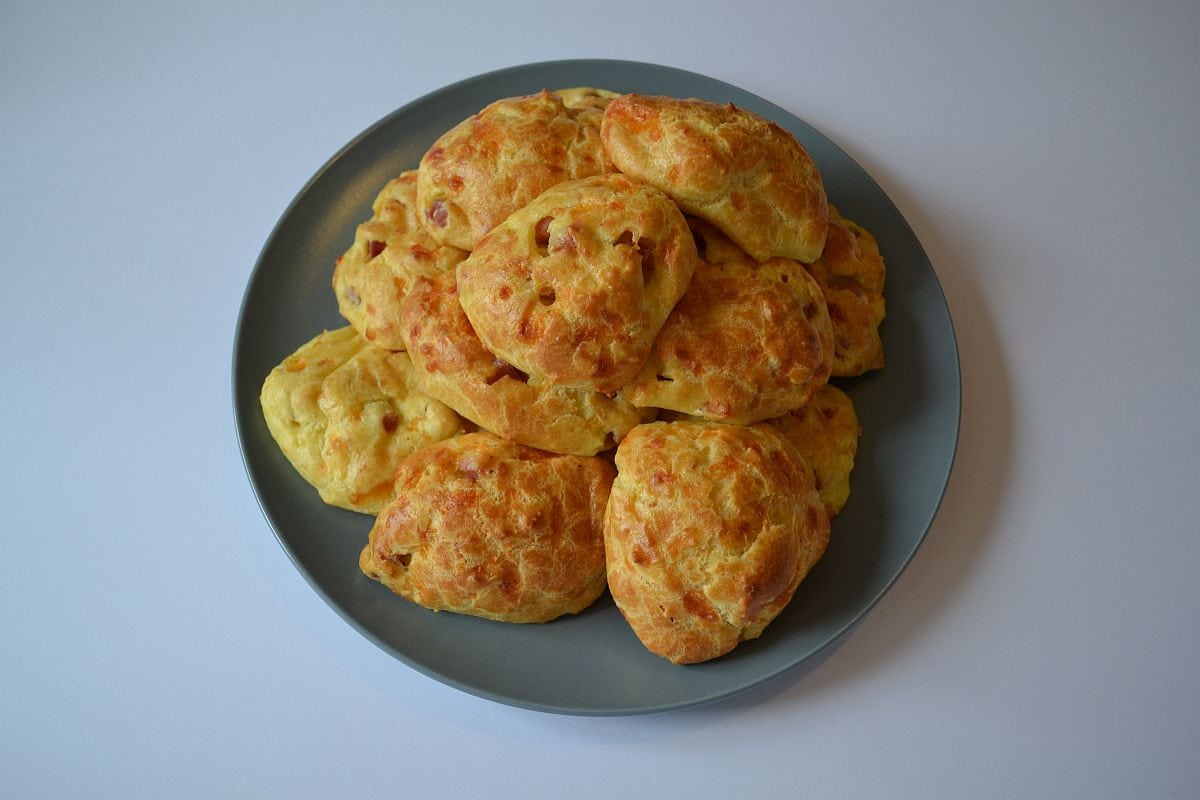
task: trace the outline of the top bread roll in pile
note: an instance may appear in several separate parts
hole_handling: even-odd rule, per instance
[[[359,561],[362,572],[419,605],[509,622],[540,623],[585,609],[607,589],[645,648],[677,664],[707,661],[764,632],[827,548],[831,519],[847,502],[860,429],[850,397],[828,381],[881,368],[884,262],[871,234],[830,207],[817,165],[793,136],[776,124],[730,104],[573,88],[496,101],[438,138],[415,169],[388,181],[333,270],[332,285],[347,327],[319,334],[272,370],[260,394],[266,423],[284,454],[327,503],[377,517]]]

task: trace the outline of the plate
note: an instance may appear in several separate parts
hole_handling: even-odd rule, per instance
[[[826,137],[779,107],[726,83],[685,71],[636,62],[575,60],[524,65],[475,77],[434,92],[399,109],[361,134],[323,166],[282,214],[251,273],[238,320],[232,376],[236,423],[246,469],[267,520],[293,563],[328,604],[369,639],[413,669],[472,694],[514,706],[566,714],[619,715],[680,709],[726,698],[815,663],[845,637],[888,590],[917,551],[933,519],[947,483],[956,447],[961,400],[957,348],[945,299],[925,253],[898,210],[866,172]],[[840,385],[852,395],[864,430],[847,507],[834,521],[829,550],[763,636],[714,661],[681,668],[645,651],[606,594],[583,614],[542,625],[513,625],[422,609],[363,576],[356,563],[372,518],[326,506],[285,460],[266,428],[257,399],[262,382],[272,367],[320,331],[343,326],[330,284],[334,259],[352,243],[355,226],[369,217],[372,198],[388,179],[416,165],[427,147],[443,132],[497,98],[580,85],[732,102],[773,120],[794,133],[818,163],[832,202],[847,216],[875,233],[886,261],[888,314],[882,328],[887,368]]]

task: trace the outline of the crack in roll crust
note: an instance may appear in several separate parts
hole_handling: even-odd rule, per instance
[[[371,219],[357,227],[353,245],[337,259],[333,277],[333,287],[341,314],[368,342],[389,350],[404,350],[398,322],[399,306],[417,277],[436,275],[451,269],[468,254],[464,250],[440,245],[426,232],[418,217],[416,196],[417,170],[405,172],[388,182],[373,201]]]
[[[811,469],[776,429],[765,425],[746,427],[696,421],[646,424],[632,430],[616,451],[617,478],[612,487],[604,523],[608,584],[615,603],[647,649],[675,663],[694,663],[722,656],[742,641],[757,637],[790,601],[798,585],[823,554],[829,538],[829,521],[816,490]]]
[[[776,255],[807,262],[817,259],[823,249],[828,221],[828,206],[824,186],[815,163],[793,135],[774,123],[743,109],[696,99],[681,99],[630,94],[611,101],[603,114],[602,139],[606,151],[619,171],[648,182],[667,193],[686,212],[712,222],[755,259],[763,262]]]
[[[597,392],[571,388],[539,380],[502,361],[484,347],[460,305],[454,271],[431,279],[421,279],[403,304],[401,315],[406,342],[425,392],[443,402],[483,428],[502,437],[553,452],[591,455],[614,446],[627,432],[641,421],[641,413],[620,395],[611,398]]]
[[[267,376],[260,398],[269,431],[298,472],[317,489],[323,502],[353,511],[376,514],[391,497],[395,467],[403,457],[424,446],[463,433],[463,421],[449,407],[419,391],[417,377],[408,356],[367,345],[350,327],[321,334],[288,357]]]
[[[853,469],[861,428],[851,398],[844,392],[829,383],[820,388],[811,400],[800,408],[768,421],[781,432],[813,469],[818,492],[829,516],[834,517],[843,509],[850,495],[850,476]]]
[[[613,169],[600,143],[599,128],[603,110],[579,97],[582,107],[569,108],[558,95],[544,90],[538,94],[497,100],[439,137],[420,160],[418,199],[425,227],[438,242],[471,251],[491,229],[542,192],[560,182],[605,173]]]
[[[602,113],[610,102],[620,96],[620,93],[595,87],[573,87],[564,89],[556,89],[553,93],[559,96],[565,106],[569,109],[583,110],[588,109],[597,110]]]
[[[702,262],[689,289],[667,319],[639,376],[623,391],[634,405],[668,409],[707,419],[742,424],[757,422],[802,406],[829,378],[833,348],[833,330],[821,291],[801,263],[779,257],[760,264],[746,258],[713,265]]]
[[[693,237],[676,205],[658,190],[618,174],[562,183],[550,189],[498,225],[457,269],[461,304],[481,340],[491,352],[529,374],[567,386],[612,393],[631,380],[645,361],[660,327],[686,289],[698,262]]]
[[[403,460],[396,473],[397,498],[380,513],[359,559],[362,571],[394,592],[428,608],[517,623],[540,623],[587,608],[603,591],[606,583],[602,522],[614,471],[602,458],[551,454],[481,433],[472,433],[425,448]]]

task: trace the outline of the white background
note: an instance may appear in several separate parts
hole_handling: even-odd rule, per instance
[[[4,512],[0,584],[0,795],[7,797],[644,797],[1194,797],[1200,794],[1200,563],[1197,297],[1200,293],[1200,4],[1160,3],[885,3],[872,8],[840,3],[536,4],[130,4],[6,4],[0,12],[0,225],[6,358],[0,405],[0,489]],[[487,703],[415,673],[366,641],[318,599],[279,548],[252,495],[234,436],[229,378],[236,311],[260,247],[292,197],[327,158],[378,118],[440,85],[511,64],[571,57],[623,58],[669,64],[727,81],[774,101],[838,142],[879,181],[921,238],[942,283],[956,324],[965,387],[958,463],[940,514],[914,563],[856,633],[812,673],[693,711],[632,718],[567,718]]]

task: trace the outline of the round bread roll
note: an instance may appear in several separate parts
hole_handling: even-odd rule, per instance
[[[621,396],[611,398],[594,391],[574,389],[532,377],[499,359],[484,347],[459,303],[455,274],[450,272],[432,279],[420,279],[401,308],[401,319],[407,347],[426,391],[481,427],[504,438],[549,451],[589,456],[612,447],[630,430],[642,420],[640,412]]]
[[[488,350],[527,373],[567,386],[613,393],[633,378],[645,361],[660,327],[687,287],[698,262],[693,239],[680,210],[664,194],[646,184],[615,174],[562,183],[548,190],[497,226],[457,269],[461,305]]]
[[[424,607],[516,623],[540,623],[587,608],[606,588],[602,520],[614,472],[602,458],[550,454],[481,432],[469,434],[425,448],[402,461],[396,474],[397,498],[379,514],[360,557],[360,569],[392,591]]]
[[[833,348],[832,327],[821,291],[802,265],[790,259],[774,258],[761,264],[747,258],[711,265],[703,262],[693,277],[690,288],[667,319],[639,376],[622,391],[635,406],[669,409],[702,418],[745,425],[773,417],[804,405],[829,378]]]
[[[602,121],[602,139],[606,151],[619,171],[652,184],[669,195],[686,212],[712,222],[758,262],[778,255],[810,263],[821,254],[828,224],[827,196],[816,164],[792,134],[775,124],[741,108],[694,99],[681,99],[628,94],[609,102]]]
[[[769,421],[796,449],[814,471],[816,487],[826,510],[831,518],[837,515],[844,507],[850,495],[850,476],[853,469],[861,428],[851,398],[844,392],[829,383],[820,388],[811,400],[800,408]]]
[[[874,237],[864,228],[831,209],[831,220],[825,247],[821,257],[809,265],[808,269],[821,287],[827,303],[834,330],[834,355],[832,371],[833,376],[855,376],[884,367],[884,353],[879,328],[885,315],[885,301],[883,293],[886,271],[884,261]]]
[[[617,478],[612,487],[604,523],[608,585],[615,602],[641,642],[654,653],[676,663],[695,663],[722,656],[742,641],[757,637],[790,601],[799,583],[823,554],[829,539],[829,521],[815,487],[811,469],[776,429],[765,425],[745,427],[703,422],[659,422],[634,428],[616,451]]]
[[[439,137],[420,160],[418,199],[427,231],[440,243],[471,251],[492,228],[547,189],[560,182],[613,171],[600,143],[599,128],[602,110],[593,106],[568,108],[557,94],[545,91],[532,95],[498,100]]]
[[[264,384],[261,399],[268,427],[284,453],[327,504],[374,515],[391,499],[395,468],[402,458],[423,446],[463,433],[463,422],[449,407],[418,391],[417,376],[407,355],[365,345],[352,329],[346,328],[319,336],[273,370]]]
[[[357,228],[353,245],[337,259],[332,281],[340,312],[368,342],[387,350],[404,350],[398,322],[399,305],[417,277],[436,275],[451,269],[468,254],[464,250],[440,245],[426,233],[418,218],[416,196],[417,171],[407,171],[388,182],[374,200],[372,218]]]

